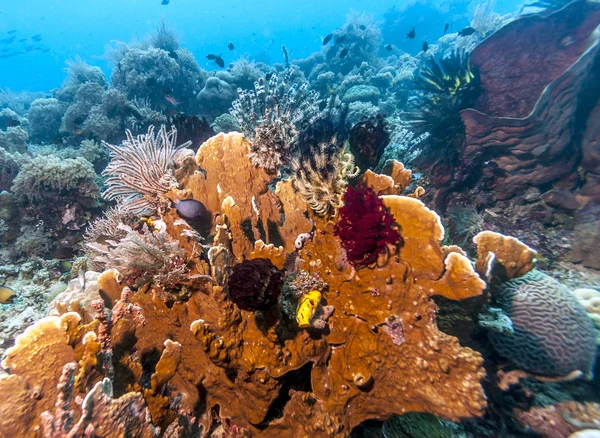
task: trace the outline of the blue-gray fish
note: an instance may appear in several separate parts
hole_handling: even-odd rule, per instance
[[[204,204],[195,200],[191,199],[189,200],[179,200],[174,203],[174,206],[180,216],[186,219],[192,220],[205,218],[209,213]]]

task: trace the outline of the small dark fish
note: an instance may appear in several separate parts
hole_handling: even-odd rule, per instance
[[[327,45],[331,40],[333,36],[332,34],[328,34],[323,40],[322,45]]]
[[[20,121],[11,119],[9,119],[5,121],[5,125],[8,127],[15,127],[20,126]]]
[[[235,48],[234,44],[230,42],[227,47],[228,47],[228,48],[230,51],[235,49]]]
[[[459,31],[458,34],[460,36],[469,36],[475,33],[476,31],[475,29],[469,26]]]
[[[43,50],[42,49],[42,53],[49,53],[51,49],[49,48],[47,48]]]
[[[2,49],[0,52],[3,53],[7,52],[11,49],[9,48],[4,48],[6,49]]]
[[[19,43],[22,43],[27,41],[27,38],[23,38],[19,40]]]
[[[345,47],[339,52],[339,58],[344,58],[348,53],[348,49],[349,48]]]
[[[206,59],[211,60],[215,60],[217,59],[217,55],[212,54],[208,54],[206,57]]]
[[[336,44],[340,44],[344,42],[346,38],[343,34],[342,36],[336,36],[334,39],[334,43]]]
[[[422,48],[424,52],[428,52],[427,51],[429,47],[427,42],[425,40],[422,45]]]
[[[27,46],[25,49],[26,52],[29,52],[36,49],[36,47],[34,46]]]
[[[41,34],[37,34],[31,37],[31,39],[35,41],[40,41],[42,38]]]
[[[64,144],[63,137],[61,135],[57,135],[52,139],[52,143],[55,145],[62,145]]]
[[[15,41],[16,37],[15,35],[12,36],[6,39],[0,40],[1,43],[9,44]]]
[[[10,35],[11,35],[17,32],[16,30],[11,30],[6,33]]]
[[[366,26],[364,25],[360,25],[359,28],[361,30],[366,30]]]
[[[414,39],[416,36],[415,28],[413,27],[410,32],[407,33],[407,39]]]
[[[59,262],[59,271],[63,273],[70,272],[72,268],[73,265],[71,261],[67,260],[63,260]]]
[[[179,200],[174,203],[174,207],[179,215],[185,219],[189,219],[189,220],[206,218],[209,214],[209,213],[204,204],[198,201],[191,199],[187,200]]]
[[[444,29],[444,34],[446,33],[450,26],[450,23],[446,23]]]
[[[319,110],[322,111],[327,107],[327,102],[326,100],[322,100],[319,104]]]
[[[224,60],[220,57],[222,56],[217,56],[215,60],[216,63],[219,67],[224,68]]]
[[[385,49],[389,52],[391,52],[393,48],[394,47],[390,44],[387,44],[385,47]]]
[[[268,81],[266,82],[270,81],[270,80],[273,75],[273,73],[267,73],[265,76],[265,81]]]
[[[170,0],[162,0],[161,3],[161,5],[168,5],[170,2]]]

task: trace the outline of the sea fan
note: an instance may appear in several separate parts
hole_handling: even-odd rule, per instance
[[[356,188],[349,187],[344,196],[344,205],[339,211],[340,218],[335,227],[334,234],[339,237],[346,252],[348,262],[357,267],[366,266],[376,262],[378,255],[385,251],[387,245],[398,245],[402,243],[401,237],[395,226],[394,218],[374,191],[366,186],[360,186]]]

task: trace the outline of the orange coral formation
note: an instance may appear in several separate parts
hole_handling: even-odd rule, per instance
[[[438,295],[457,300],[481,294],[485,286],[459,248],[442,248],[444,231],[438,216],[417,199],[398,195],[410,182],[410,172],[395,162],[391,178],[370,174],[364,178],[378,190],[398,225],[405,244],[400,248],[388,246],[373,266],[356,269],[347,262],[341,243],[334,235],[334,220],[315,216],[287,179],[278,183],[274,191],[269,188],[273,176],[251,165],[248,143],[240,133],[213,136],[199,148],[196,158],[199,171],[188,160],[176,173],[182,190],[170,196],[190,196],[203,203],[212,215],[214,235],[208,248],[199,249],[196,241],[181,236],[192,233],[171,210],[162,215],[168,232],[197,264],[191,271],[212,274],[212,281],[190,284],[184,299],[165,299],[164,290],[150,283],[136,291],[122,290],[114,271],[98,281],[108,305],[115,300],[112,312],[120,313],[113,326],[101,310],[91,327],[96,335],[88,335],[75,313],[43,323],[49,333],[48,346],[35,353],[20,340],[4,362],[14,375],[0,382],[0,388],[12,384],[11,392],[26,405],[17,407],[21,419],[36,418],[43,412],[52,410],[63,365],[79,361],[90,375],[83,385],[88,389],[112,368],[117,399],[93,394],[111,412],[121,408],[127,396],[141,419],[149,409],[154,426],[206,433],[217,423],[244,436],[288,436],[343,437],[363,421],[417,410],[453,420],[482,415],[487,404],[480,382],[484,375],[480,354],[459,344],[457,339],[439,331],[435,322],[436,305],[429,297]],[[301,269],[327,283],[321,303],[334,309],[323,332],[311,327],[302,329],[277,306],[262,312],[243,311],[229,300],[226,281],[233,264],[252,258],[267,258],[280,269]],[[23,398],[24,378],[28,385],[42,385],[49,396],[31,412]],[[290,389],[295,373],[304,373],[313,391],[293,391],[285,407],[276,405]],[[95,366],[90,358],[97,341],[102,349],[101,362]],[[294,243],[302,233],[313,233],[299,248]],[[144,328],[137,331],[134,316],[143,313]],[[144,429],[139,436],[149,436],[153,431]],[[39,328],[26,333],[31,340]],[[50,375],[41,372],[41,367],[51,368]],[[15,438],[28,432],[14,432]],[[80,397],[84,388],[75,388]]]
[[[482,277],[487,279],[490,275],[493,264],[498,263],[503,267],[507,280],[524,275],[535,267],[537,252],[513,237],[505,236],[499,233],[488,231],[482,231],[473,238],[473,242],[477,245],[477,255],[476,270]]]

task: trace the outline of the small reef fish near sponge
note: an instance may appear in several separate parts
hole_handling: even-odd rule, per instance
[[[312,290],[307,293],[303,296],[299,300],[296,312],[296,319],[300,328],[304,328],[309,327],[312,319],[320,303],[322,295],[320,291]]]

